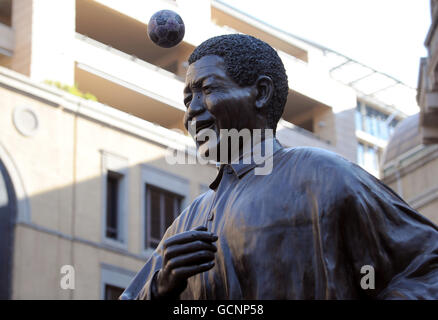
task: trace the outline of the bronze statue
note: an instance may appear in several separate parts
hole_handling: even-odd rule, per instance
[[[269,138],[273,146],[268,155],[273,163],[272,173],[265,175],[254,174],[258,163],[220,163],[217,177],[210,186],[211,190],[198,197],[169,227],[157,249],[123,294],[120,299],[399,299],[438,299],[438,227],[412,209],[393,191],[358,166],[331,152],[315,148],[304,147],[285,149],[274,138]],[[287,77],[282,63],[275,50],[262,41],[250,36],[233,34],[211,38],[196,48],[190,57],[184,93],[187,110],[183,121],[188,129],[190,121],[196,124],[195,136],[206,128],[213,130],[218,136],[218,146],[222,143],[221,129],[275,130],[284,108],[288,91]],[[364,267],[375,270],[375,282],[373,286],[363,287]],[[205,148],[201,142],[197,141],[198,148]]]

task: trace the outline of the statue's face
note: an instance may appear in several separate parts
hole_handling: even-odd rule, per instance
[[[244,128],[252,129],[255,125],[256,110],[254,105],[257,94],[255,86],[241,87],[230,78],[226,73],[224,61],[220,56],[209,55],[202,58],[190,65],[187,72],[184,93],[184,102],[187,108],[184,118],[184,124],[193,137],[201,154],[205,155],[208,143],[196,139],[203,134],[203,130],[210,129],[215,132],[217,140],[216,148],[221,144],[221,137],[219,134],[221,129],[235,129],[240,130]],[[194,126],[195,130],[189,129],[189,125]]]

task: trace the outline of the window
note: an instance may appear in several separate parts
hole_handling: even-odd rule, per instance
[[[381,112],[367,105],[362,102],[358,102],[356,109],[355,120],[357,130],[363,131],[373,136],[383,140],[388,140],[398,122],[396,119],[391,120],[389,119],[390,115]]]
[[[129,285],[136,274],[135,272],[113,265],[110,265],[105,263],[101,263],[101,299],[108,300],[117,300],[123,292]]]
[[[175,219],[189,203],[190,195],[190,186],[189,181],[171,173],[143,163],[142,168],[142,200],[141,205],[142,215],[141,228],[142,240],[141,245],[144,256],[149,256],[152,249],[158,245],[167,229]]]
[[[360,166],[364,166],[364,145],[361,143],[358,144],[357,155],[357,162]]]
[[[375,175],[378,175],[379,169],[379,151],[377,147],[368,145],[361,143],[358,144],[357,155],[357,163],[361,166],[366,170]]]
[[[107,176],[106,209],[106,237],[117,240],[118,239],[119,207],[119,197],[120,199],[119,190],[119,182],[122,178],[122,176],[116,172],[108,171]]]
[[[107,152],[102,151],[102,225],[102,241],[110,245],[122,248],[126,248],[128,209],[128,163],[126,159]]]
[[[377,148],[375,147],[368,146],[367,149],[367,151],[365,155],[365,166],[375,171],[378,170],[378,155]]]
[[[107,300],[118,300],[118,299],[123,292],[124,290],[124,288],[119,287],[111,285],[106,284],[105,287],[104,299]]]
[[[181,204],[183,197],[160,188],[150,185],[146,185],[146,204],[147,202],[146,211],[146,239],[145,247],[156,248],[168,227],[172,224],[173,220],[178,216],[181,210]]]

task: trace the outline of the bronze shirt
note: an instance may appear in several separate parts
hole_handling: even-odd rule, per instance
[[[419,298],[438,299],[438,227],[411,208],[393,191],[357,165],[331,152],[316,148],[304,147],[285,149],[275,139],[272,174],[266,175],[254,175],[255,164],[240,164],[222,165],[217,178],[211,185],[212,189],[198,197],[173,223],[166,232],[162,241],[145,265],[122,295],[122,299],[151,299],[151,281],[161,266],[161,253],[163,240],[173,235],[203,225],[218,236],[215,265],[211,270],[189,278],[187,288],[181,295],[180,299],[357,299],[361,298],[404,299]],[[375,273],[375,289],[363,289],[360,284],[363,276],[361,270],[363,266],[373,266]]]

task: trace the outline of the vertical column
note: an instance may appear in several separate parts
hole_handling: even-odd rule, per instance
[[[10,68],[15,71],[25,75],[30,76],[32,38],[32,12],[33,0],[14,0],[12,3],[12,24],[15,34],[15,39],[13,55],[10,59],[9,64]]]

